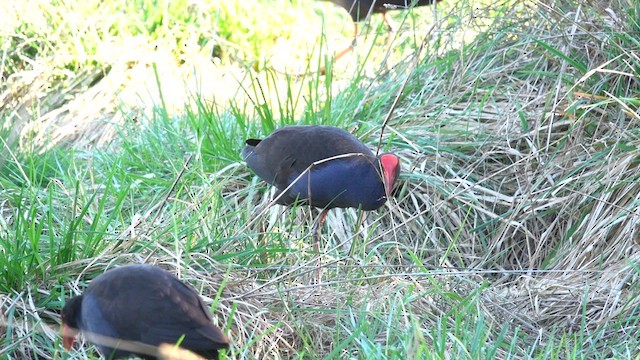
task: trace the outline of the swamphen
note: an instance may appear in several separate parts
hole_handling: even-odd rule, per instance
[[[386,12],[390,10],[403,9],[408,9],[414,7],[425,6],[434,4],[437,0],[327,0],[342,7],[348,11],[354,22],[364,21],[370,14],[378,13],[382,14],[386,23],[389,24]]]
[[[93,280],[83,295],[69,299],[62,310],[63,334],[63,346],[69,351],[78,332],[82,331],[86,339],[97,346],[104,357],[115,359],[133,355],[148,359],[156,359],[156,347],[163,343],[175,344],[207,358],[218,358],[218,349],[228,347],[228,339],[212,322],[212,318],[197,292],[166,271],[151,265],[138,264],[119,267],[108,271]]]
[[[368,147],[348,132],[332,126],[287,126],[277,130],[264,139],[248,139],[241,155],[247,164],[259,177],[277,188],[276,203],[288,206],[298,200],[323,209],[318,224],[322,224],[329,209],[337,207],[344,208],[360,208],[364,210],[375,210],[382,206],[391,195],[400,170],[399,158],[395,155],[387,153],[376,157]]]
[[[393,28],[387,15],[387,11],[399,9],[408,9],[414,7],[425,6],[434,4],[439,0],[323,0],[329,1],[347,10],[347,11],[352,18],[354,23],[354,40],[350,46],[336,54],[336,59],[341,57],[353,49],[355,45],[358,34],[358,23],[367,19],[370,14],[381,13],[384,21],[389,28]]]

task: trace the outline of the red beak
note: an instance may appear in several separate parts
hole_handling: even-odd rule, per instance
[[[77,331],[69,327],[65,324],[63,324],[62,332],[63,344],[64,349],[68,351],[72,348],[74,342],[77,334]]]
[[[386,195],[388,200],[392,195],[395,183],[399,174],[400,168],[399,159],[396,155],[390,154],[384,154],[380,156],[380,161],[382,169],[382,177]]]

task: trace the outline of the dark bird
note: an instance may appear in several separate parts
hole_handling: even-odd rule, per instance
[[[355,23],[364,21],[370,14],[381,13],[386,23],[389,24],[387,17],[387,11],[391,10],[408,9],[415,7],[425,6],[434,4],[437,0],[323,0],[326,1],[330,1],[339,6],[347,10],[347,11]]]
[[[341,57],[353,49],[355,45],[358,34],[358,23],[366,20],[370,15],[378,13],[382,14],[384,21],[390,29],[394,30],[390,20],[387,15],[388,10],[407,9],[423,6],[432,5],[439,0],[323,0],[329,1],[345,9],[353,19],[354,25],[354,40],[350,46],[336,54],[336,59]]]
[[[348,132],[338,128],[329,126],[287,126],[277,130],[264,139],[248,139],[241,155],[248,166],[263,180],[277,188],[276,203],[284,205],[292,205],[297,199],[314,207],[323,208],[318,224],[322,225],[329,209],[334,208],[359,208],[363,210],[375,210],[382,206],[391,195],[400,170],[399,158],[393,154],[386,153],[376,157],[368,147]]]
[[[62,310],[63,336],[63,345],[67,351],[71,348],[78,333],[83,332],[84,337],[98,348],[104,357],[117,359],[128,356],[138,356],[144,359],[157,359],[157,346],[164,344],[178,344],[181,348],[189,350],[206,358],[218,359],[218,349],[228,347],[228,339],[212,322],[212,318],[197,292],[166,271],[151,265],[137,264],[119,267],[108,271],[93,280],[83,295],[69,299]]]

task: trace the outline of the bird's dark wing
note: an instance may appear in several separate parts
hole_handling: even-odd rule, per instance
[[[102,275],[99,283],[93,281],[88,292],[95,297],[105,319],[120,339],[143,342],[148,344],[157,345],[161,343],[176,343],[184,334],[183,347],[194,349],[214,349],[226,347],[228,343],[226,336],[212,324],[211,317],[195,290],[189,287],[167,272],[158,268],[138,265],[139,266],[126,266],[134,273],[129,276],[107,276],[123,268],[112,270]]]
[[[262,145],[262,141],[258,142],[259,146],[248,145],[257,139],[249,139],[246,146],[243,150],[242,155],[249,168],[253,170],[260,178],[272,185],[279,187],[280,184],[287,179],[296,160],[296,158],[285,151],[279,151],[279,146],[274,146],[268,142],[266,145]]]
[[[211,316],[195,290],[172,277],[171,282],[165,287],[158,289],[158,295],[166,301],[159,302],[154,312],[156,316],[160,315],[155,323],[144,332],[141,340],[146,343],[175,343],[183,336],[181,346],[189,349],[196,350],[216,349],[228,346],[228,341],[226,337],[212,322]]]
[[[405,9],[412,5],[416,7],[430,5],[434,4],[437,0],[419,0],[414,3],[412,0],[329,0],[337,5],[342,7],[348,11],[354,22],[364,21],[370,12],[375,13],[383,13],[389,10],[398,9]]]
[[[290,182],[316,162],[336,156],[351,153],[361,153],[373,157],[371,150],[354,136],[341,129],[328,126],[288,126],[277,130],[266,138],[258,142],[252,140],[248,141],[243,154],[247,153],[245,160],[250,168],[261,178],[282,190],[287,187]]]

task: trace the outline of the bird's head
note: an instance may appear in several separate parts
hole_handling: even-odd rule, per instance
[[[65,350],[70,350],[79,332],[78,328],[79,328],[78,324],[81,314],[81,310],[82,296],[78,296],[68,300],[62,310],[61,319],[62,317],[62,337]]]
[[[387,199],[389,199],[393,193],[394,185],[399,175],[400,171],[400,159],[395,154],[386,153],[379,156],[381,166],[382,174],[382,178],[384,186]]]

